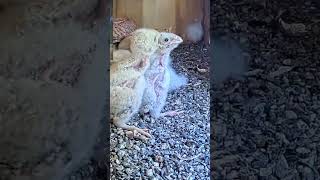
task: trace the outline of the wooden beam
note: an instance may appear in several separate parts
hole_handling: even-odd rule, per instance
[[[204,0],[203,7],[203,13],[204,11],[203,18],[203,24],[204,34],[204,38],[203,38],[205,46],[208,48],[210,45],[210,0]]]

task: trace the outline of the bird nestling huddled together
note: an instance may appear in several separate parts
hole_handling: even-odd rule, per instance
[[[183,42],[182,38],[173,33],[165,32],[160,32],[153,29],[141,28],[136,30],[120,42],[117,50],[113,50],[113,56],[111,60],[110,83],[110,107],[111,118],[113,122],[117,127],[131,131],[134,137],[142,139],[147,139],[151,137],[148,129],[142,129],[135,126],[126,125],[127,123],[135,114],[139,112],[143,115],[149,113],[153,118],[157,118],[167,116],[174,116],[184,112],[175,110],[162,113],[161,112],[165,104],[168,93],[182,86],[187,84],[187,78],[182,75],[178,75],[171,66],[171,61],[170,52]]]

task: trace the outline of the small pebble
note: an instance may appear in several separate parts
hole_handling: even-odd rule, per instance
[[[152,177],[153,175],[153,170],[152,169],[148,169],[146,173],[146,174],[148,177]]]

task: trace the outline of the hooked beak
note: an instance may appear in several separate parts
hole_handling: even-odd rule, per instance
[[[180,36],[176,36],[173,40],[173,43],[176,44],[180,44],[184,41],[183,40]]]

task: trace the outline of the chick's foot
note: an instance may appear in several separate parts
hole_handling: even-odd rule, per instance
[[[120,128],[130,131],[128,135],[133,136],[131,137],[136,138],[146,140],[152,137],[150,133],[149,132],[148,133],[149,129],[142,129],[135,126],[131,126],[126,124],[122,122],[115,122],[115,125]]]
[[[151,137],[151,133],[150,135],[147,131],[148,131],[148,129],[144,129],[136,128],[140,130],[128,130],[126,133],[126,135],[130,138],[134,138],[146,141],[147,140]]]
[[[149,134],[149,129],[141,129],[136,127],[133,131],[133,137],[136,138],[140,138],[147,139],[152,137],[150,133]]]

